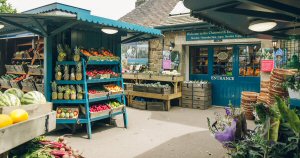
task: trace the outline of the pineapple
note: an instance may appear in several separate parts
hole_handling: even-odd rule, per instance
[[[52,100],[57,100],[58,95],[57,90],[57,86],[56,82],[52,82],[52,86],[51,84],[52,90]]]
[[[83,90],[81,86],[79,85],[76,86],[77,90],[77,98],[78,100],[82,100],[83,98]]]
[[[65,100],[69,100],[70,99],[70,95],[71,91],[69,86],[65,86],[64,98]]]
[[[76,100],[76,90],[74,85],[71,85],[70,88],[71,100]]]
[[[67,65],[65,65],[64,69],[64,73],[63,78],[64,76],[64,80],[69,80],[69,76],[70,78],[69,73],[69,66]]]
[[[58,59],[56,60],[61,61],[65,61],[66,59],[67,54],[66,53],[63,48],[61,44],[58,44],[57,47],[58,55]]]
[[[76,46],[74,50],[74,53],[73,60],[76,62],[80,61],[80,49]]]
[[[63,98],[64,93],[63,95],[64,90],[64,87],[62,86],[58,86],[58,99],[60,100],[64,99]]]
[[[76,80],[82,80],[83,77],[82,72],[82,64],[79,62],[76,66]]]
[[[59,65],[57,65],[55,69],[55,79],[57,80],[61,80],[62,78],[61,66]]]
[[[73,68],[71,68],[70,80],[75,80],[75,69]]]

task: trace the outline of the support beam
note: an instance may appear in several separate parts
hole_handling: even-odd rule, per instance
[[[36,28],[37,26],[39,30],[40,30],[44,37],[46,37],[48,35],[46,31],[39,21],[33,17],[30,17],[30,19],[32,19],[36,26]]]
[[[40,32],[36,30],[25,26],[12,21],[6,19],[2,17],[0,17],[0,21],[1,21],[8,24],[12,25],[21,29],[23,29],[30,32],[43,36],[44,35]]]
[[[225,13],[229,13],[239,15],[243,15],[253,17],[266,19],[279,21],[294,22],[295,20],[295,18],[291,16],[279,13],[275,13],[267,12],[253,10],[243,9],[235,8],[231,8],[227,7],[229,8],[222,8],[217,10]]]
[[[143,35],[145,34],[142,33],[140,33],[138,34],[128,38],[121,41],[121,43],[129,43],[134,40],[138,38]]]
[[[193,10],[193,13],[198,13],[207,11],[214,10],[230,6],[235,5],[237,5],[241,2],[232,1],[234,2],[230,1],[232,2],[228,1],[230,2],[219,3],[221,4],[214,5],[199,9],[195,10]]]
[[[44,38],[44,58],[45,56],[44,63],[44,73],[45,71],[44,80],[44,90],[45,96],[47,101],[51,101],[51,86],[53,70],[53,37],[51,36],[49,37]]]
[[[69,22],[65,24],[51,32],[49,36],[54,36],[63,31],[69,28],[70,28],[75,25],[79,23],[81,21],[73,21]]]
[[[300,1],[297,0],[293,2],[297,3],[295,4],[287,5],[287,4],[280,2],[272,0],[238,0],[238,1],[251,4],[262,7],[268,9],[278,12],[279,12],[292,16],[296,17],[295,18],[300,16],[300,9],[297,7],[293,7],[296,6],[300,6]],[[287,1],[282,1],[285,2]]]

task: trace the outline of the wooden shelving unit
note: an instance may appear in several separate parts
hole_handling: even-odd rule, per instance
[[[133,101],[134,97],[140,97],[156,99],[163,100],[165,103],[165,108],[168,112],[170,110],[171,104],[170,106],[170,101],[174,99],[178,99],[181,100],[182,95],[181,91],[182,83],[184,79],[183,76],[160,75],[146,74],[123,74],[123,79],[126,80],[132,80],[136,83],[141,83],[144,81],[152,81],[169,82],[173,84],[174,88],[174,93],[172,94],[160,94],[143,92],[131,91],[129,90],[125,91],[128,101],[129,105]],[[179,103],[181,102],[180,100]]]

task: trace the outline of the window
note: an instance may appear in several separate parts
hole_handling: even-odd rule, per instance
[[[193,49],[193,52],[191,52],[192,70],[192,74],[208,74],[208,48],[197,48]]]
[[[224,46],[220,47],[215,47],[214,50],[214,57],[213,70],[213,74],[216,75],[228,76],[232,76],[233,64],[233,47],[229,47]]]
[[[241,46],[239,49],[239,75],[242,76],[259,76],[260,74],[260,57],[258,52],[260,48],[260,46],[256,45],[252,46]]]

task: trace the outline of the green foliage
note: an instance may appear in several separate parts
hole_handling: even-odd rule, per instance
[[[16,13],[17,12],[16,9],[15,9],[11,6],[12,5],[8,3],[7,0],[0,0],[0,13]]]

